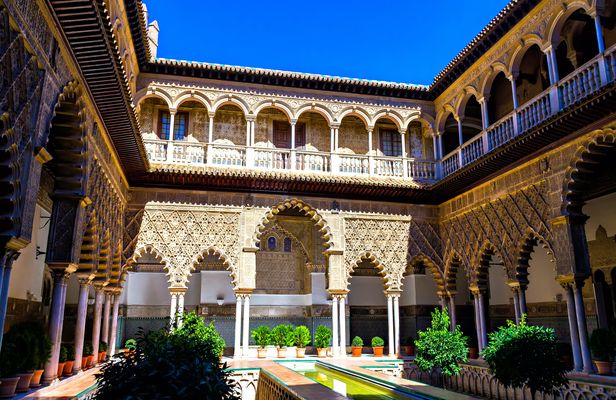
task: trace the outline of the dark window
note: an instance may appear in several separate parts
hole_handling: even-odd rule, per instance
[[[284,252],[291,252],[292,248],[292,243],[290,238],[285,238],[284,241]]]
[[[268,240],[268,250],[271,251],[275,251],[276,249],[276,238],[274,237],[269,237]]]
[[[306,145],[306,127],[305,123],[298,123],[296,124],[295,133],[295,142],[296,148],[298,148]]]
[[[401,140],[400,133],[394,130],[380,130],[380,144],[381,150],[385,156],[401,156],[402,154]]]
[[[180,112],[175,114],[174,123],[174,140],[184,140],[188,129],[188,113]],[[160,111],[159,116],[158,135],[160,139],[169,140],[171,115],[168,111]]]

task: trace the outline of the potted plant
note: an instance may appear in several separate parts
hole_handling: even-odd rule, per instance
[[[9,398],[14,396],[20,377],[14,375],[19,371],[21,359],[21,351],[15,342],[11,340],[10,331],[5,336],[3,345],[0,354],[0,369],[1,373],[0,378],[0,398]]]
[[[63,375],[66,376],[71,376],[72,374],[74,363],[75,355],[75,351],[74,344],[71,343],[66,346],[67,354],[67,359],[65,363],[64,368]]]
[[[100,363],[104,362],[106,358],[106,354],[108,347],[107,343],[103,341],[102,340],[99,344],[98,362]]]
[[[468,358],[471,359],[477,359],[479,355],[479,351],[477,341],[474,337],[470,339],[470,342],[468,350]]]
[[[33,375],[29,386],[32,388],[39,387],[41,378],[44,371],[44,364],[50,359],[52,344],[50,339],[42,325],[31,321],[33,334],[32,339],[32,361]]]
[[[262,325],[251,331],[251,336],[257,346],[258,346],[257,351],[258,358],[265,358],[267,351],[266,347],[271,344],[271,331],[269,327],[264,325]]]
[[[33,376],[33,371],[36,365],[36,349],[33,345],[34,338],[31,324],[24,323],[13,326],[6,336],[5,342],[18,352],[15,355],[15,376],[19,378],[16,388],[16,392],[25,392],[29,390],[30,382]]]
[[[273,329],[271,333],[272,337],[273,344],[277,346],[277,354],[278,358],[285,358],[287,351],[287,347],[292,346],[294,341],[294,336],[293,329],[291,325],[280,324]]]
[[[376,336],[372,338],[371,343],[373,351],[373,353],[375,357],[379,357],[383,356],[384,342],[384,340],[378,336]]]
[[[593,331],[590,338],[589,343],[591,351],[594,357],[594,361],[599,375],[612,375],[612,363],[616,354],[616,337],[615,332],[607,329],[599,328]]]
[[[91,367],[93,358],[92,355],[93,347],[92,349],[92,344],[89,342],[84,342],[82,356],[82,370],[85,370]]]
[[[296,354],[297,358],[304,358],[307,345],[311,343],[311,334],[309,330],[306,326],[301,325],[295,328],[294,333],[294,343],[296,346]]]
[[[357,336],[355,336],[352,340],[352,357],[361,357],[363,346],[363,341],[361,337]]]
[[[332,338],[332,331],[327,327],[323,325],[319,325],[315,332],[315,339],[314,341],[317,348],[317,353],[318,357],[322,358],[327,356],[327,352],[330,342]]]
[[[406,356],[414,356],[415,352],[414,339],[411,335],[405,339],[403,347],[404,352]]]
[[[57,377],[60,378],[63,376],[64,366],[67,359],[68,354],[67,349],[65,345],[61,345],[60,350],[59,356],[57,373]]]

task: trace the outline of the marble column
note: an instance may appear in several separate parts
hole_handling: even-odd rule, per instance
[[[477,340],[478,349],[481,351],[483,349],[482,342],[482,330],[480,318],[480,311],[478,298],[478,294],[474,293],[473,296],[474,305],[475,319],[476,330]]]
[[[456,314],[455,297],[454,295],[450,295],[449,300],[449,310],[450,322],[451,330],[454,331],[457,323],[456,318]]]
[[[395,345],[394,342],[395,341],[394,336],[394,332],[393,309],[393,295],[387,294],[388,322],[388,352],[389,356],[394,356]]]
[[[111,303],[111,296],[109,293],[105,293],[105,299],[103,315],[102,326],[101,341],[102,341],[108,344],[109,334],[109,322]]]
[[[346,348],[347,344],[346,337],[346,313],[345,296],[340,296],[339,301],[339,321],[340,341],[339,346],[340,344],[340,355],[344,357],[346,354]]]
[[[519,324],[521,319],[521,315],[519,307],[519,294],[517,288],[512,288],[513,300],[515,319],[516,324]]]
[[[577,282],[574,286],[573,290],[577,323],[581,354],[582,356],[583,372],[587,373],[591,373],[595,371],[593,364],[588,343],[587,325],[583,300],[582,293],[583,282]]]
[[[570,332],[574,367],[575,371],[582,371],[582,360],[577,324],[577,318],[576,313],[574,296],[572,287],[568,284],[564,284],[563,287],[565,291],[567,306],[568,316],[568,320]]]
[[[235,321],[234,344],[234,358],[238,358],[242,356],[241,341],[241,333],[242,325],[241,321],[242,317],[242,300],[243,296],[239,294],[236,297],[236,308]]]
[[[64,271],[54,270],[54,286],[49,324],[49,337],[52,343],[51,355],[49,359],[45,364],[43,379],[43,383],[48,384],[57,379],[57,373],[60,350],[62,334],[64,313],[66,295],[67,281],[68,276]]]
[[[396,355],[400,355],[400,326],[399,303],[399,295],[395,295],[393,298],[393,308],[394,330],[394,351]]]
[[[117,328],[119,313],[120,293],[116,293],[113,297],[114,298],[113,305],[111,321],[110,337],[108,345],[108,355],[113,356],[116,350],[117,332]]]
[[[332,355],[337,356],[339,352],[338,347],[338,328],[339,320],[338,313],[339,307],[338,300],[338,296],[334,295],[332,297]]]
[[[10,279],[13,261],[19,256],[19,253],[11,250],[6,250],[6,252],[2,259],[0,267],[1,278],[0,293],[0,349],[2,345],[2,339],[4,332],[4,327],[8,302],[8,298],[10,283]]]
[[[481,327],[482,337],[481,335],[482,341],[482,348],[486,347],[488,343],[487,336],[486,315],[484,294],[481,291],[478,296],[479,310],[480,321]]]
[[[175,325],[177,310],[177,294],[173,292],[169,295],[171,295],[170,316],[170,326],[174,326]]]
[[[527,309],[527,305],[525,293],[526,288],[524,287],[520,287],[519,292],[519,296],[518,300],[519,302],[519,306],[520,318],[524,315],[528,313]]]
[[[92,366],[96,365],[98,360],[97,356],[98,354],[100,341],[106,341],[103,339],[101,339],[101,327],[102,315],[103,301],[105,297],[105,293],[101,287],[95,287],[95,302],[93,319],[92,332],[91,339],[92,337],[92,354],[97,355],[93,359]]]
[[[517,93],[516,81],[517,77],[513,75],[507,78],[511,81],[511,86],[513,105],[513,109],[516,110],[519,106],[518,102]]]
[[[81,370],[82,361],[82,357],[85,335],[86,321],[87,317],[88,299],[90,285],[90,281],[87,279],[80,279],[79,281],[80,287],[79,292],[77,312],[77,317],[76,321],[74,342],[75,348],[75,358],[72,371],[74,375]]]
[[[603,53],[605,50],[605,45],[600,18],[599,14],[597,12],[594,16],[594,21],[596,34],[597,42],[599,53]]]
[[[247,358],[249,351],[249,325],[250,321],[249,317],[250,313],[250,295],[246,294],[244,298],[244,302],[243,307],[244,305],[243,316],[243,355]]]
[[[180,292],[177,296],[177,324],[178,328],[182,326],[184,309],[184,293]]]

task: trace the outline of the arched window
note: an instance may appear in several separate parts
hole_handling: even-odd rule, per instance
[[[269,237],[267,243],[269,252],[270,251],[275,251],[277,245],[276,238],[272,236],[273,237]]]
[[[291,239],[287,237],[287,238],[284,239],[284,252],[291,252],[292,250],[292,243]]]

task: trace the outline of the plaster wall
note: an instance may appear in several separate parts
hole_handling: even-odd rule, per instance
[[[20,255],[14,263],[10,281],[9,292],[9,297],[23,299],[27,299],[31,295],[33,300],[41,301],[42,297],[42,278],[44,274],[45,260],[45,254],[40,255],[37,260],[36,251],[38,245],[40,251],[44,253],[47,247],[47,240],[49,228],[48,219],[46,218],[51,215],[37,204],[35,211],[32,230],[32,241],[22,250]]]
[[[589,216],[589,218],[585,225],[586,237],[588,241],[595,240],[596,238],[596,231],[599,225],[603,226],[607,230],[608,236],[612,236],[616,234],[616,207],[613,206],[616,204],[616,193],[613,193],[588,201],[582,212]]]
[[[216,304],[218,299],[223,299],[225,304],[234,304],[236,301],[236,297],[233,291],[232,281],[228,271],[200,271],[200,302],[203,304]],[[194,278],[197,274],[193,274]]]
[[[348,299],[349,306],[386,306],[387,302],[384,293],[383,281],[381,277],[375,276],[353,276],[350,280]]]
[[[128,305],[170,305],[171,301],[168,288],[168,278],[165,273],[143,273],[129,272],[125,285],[125,290],[127,294],[126,299]]]

